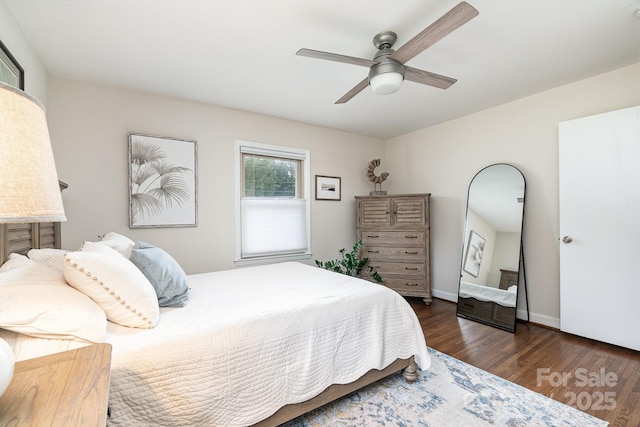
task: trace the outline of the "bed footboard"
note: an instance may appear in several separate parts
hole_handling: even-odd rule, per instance
[[[255,424],[254,427],[266,427],[277,426],[344,396],[365,386],[375,382],[383,378],[403,370],[402,374],[406,381],[411,382],[417,380],[417,365],[412,357],[409,359],[398,359],[382,370],[373,369],[368,372],[357,380],[348,384],[334,384],[330,386],[317,396],[304,402],[287,405],[281,408],[269,418]]]

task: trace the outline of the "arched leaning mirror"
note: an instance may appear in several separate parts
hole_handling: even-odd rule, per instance
[[[469,185],[465,226],[465,238],[463,247],[457,311],[458,316],[474,320],[514,332],[516,320],[516,307],[518,294],[521,260],[523,214],[524,214],[525,184],[524,176],[516,167],[506,164],[495,164],[486,167],[476,174]]]

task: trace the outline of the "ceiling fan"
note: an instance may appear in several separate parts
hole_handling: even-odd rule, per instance
[[[396,50],[391,49],[398,36],[392,31],[381,32],[374,37],[373,42],[378,50],[372,61],[365,59],[303,48],[298,51],[296,55],[363,66],[370,68],[369,75],[338,100],[336,104],[346,103],[369,84],[376,94],[388,94],[396,92],[404,79],[411,81],[444,89],[448,88],[458,80],[404,65],[408,61],[479,14],[475,8],[463,1]]]

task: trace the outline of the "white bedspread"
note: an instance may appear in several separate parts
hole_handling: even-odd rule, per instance
[[[459,292],[459,296],[463,298],[467,298],[471,297],[481,301],[487,301],[494,302],[506,307],[516,307],[517,287],[514,285],[505,290],[488,286],[475,284],[466,282],[461,282]]]
[[[413,310],[403,298],[383,286],[298,263],[292,262],[189,276],[191,300],[185,308],[162,308],[158,325],[153,330],[137,330],[110,324],[106,340],[113,344],[110,398],[111,417],[108,425],[145,426],[233,426],[250,425],[267,417],[286,404],[302,402],[318,394],[331,384],[352,382],[372,368],[382,369],[396,359],[414,356],[421,369],[428,369],[430,363],[422,330]]]

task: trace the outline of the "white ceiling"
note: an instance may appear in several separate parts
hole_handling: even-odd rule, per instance
[[[376,97],[368,87],[345,105],[333,103],[368,74],[364,67],[296,56],[295,52],[302,47],[371,59],[376,51],[371,38],[382,30],[394,30],[398,35],[397,48],[456,5],[458,0],[183,0],[4,0],[51,74],[108,85],[147,91],[249,111],[386,139],[640,61],[640,20],[636,16],[640,0],[468,0],[480,15],[407,63],[411,66],[459,79],[450,89],[442,90],[406,81],[398,93]]]

